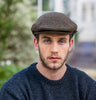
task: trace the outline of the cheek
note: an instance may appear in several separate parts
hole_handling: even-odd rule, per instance
[[[68,46],[64,47],[60,50],[63,57],[65,55],[69,52],[69,46],[67,45]]]
[[[39,50],[42,55],[46,57],[47,56],[49,52],[49,48],[42,45],[42,46],[39,47]]]

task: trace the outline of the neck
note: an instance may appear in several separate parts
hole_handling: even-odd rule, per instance
[[[60,80],[64,75],[67,69],[66,65],[64,64],[60,69],[56,70],[51,70],[47,68],[46,68],[40,64],[38,63],[36,66],[38,70],[42,75],[48,79],[53,80]]]

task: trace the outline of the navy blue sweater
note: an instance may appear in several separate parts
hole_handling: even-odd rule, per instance
[[[17,73],[10,78],[2,87],[0,91],[0,100],[96,100],[96,82],[93,80],[87,75],[83,72],[78,70],[78,69],[70,67],[71,66],[67,65],[67,70],[63,78],[59,80],[54,81],[46,78],[42,75],[39,72],[36,68],[36,63],[33,64],[27,68]]]

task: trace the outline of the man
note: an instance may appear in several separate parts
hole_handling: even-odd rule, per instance
[[[0,93],[0,100],[96,100],[96,82],[83,72],[75,68],[70,67],[69,65],[65,63],[66,60],[69,52],[70,52],[72,48],[73,42],[72,36],[76,33],[77,29],[77,25],[70,19],[65,15],[61,13],[55,12],[51,12],[43,15],[38,18],[37,20],[33,25],[31,29],[35,37],[34,38],[34,44],[35,48],[39,53],[38,63],[34,63],[27,68],[19,72],[10,78],[2,87]]]

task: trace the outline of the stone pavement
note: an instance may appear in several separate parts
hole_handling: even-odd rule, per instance
[[[96,47],[95,46],[96,44],[93,42],[81,42],[77,43],[77,44],[75,48],[74,47],[72,53],[70,54],[67,62],[69,64],[72,66],[84,71],[88,74],[90,75],[88,76],[90,76],[96,80],[96,53],[95,55],[96,51],[95,53]]]

